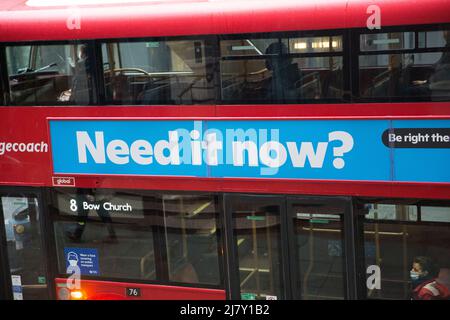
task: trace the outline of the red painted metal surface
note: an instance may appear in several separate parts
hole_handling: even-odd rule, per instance
[[[210,106],[175,106],[133,107],[129,106],[71,107],[0,107],[0,142],[45,142],[50,146],[48,127],[48,118],[143,118],[160,120],[165,119],[248,119],[311,119],[324,118],[367,119],[402,119],[407,118],[420,119],[441,118],[450,119],[450,103],[408,103],[406,104],[362,104],[298,105]],[[324,195],[343,195],[389,197],[411,197],[437,199],[450,199],[450,184],[442,183],[413,183],[354,181],[334,181],[275,179],[209,178],[167,177],[118,176],[74,175],[76,187],[148,189],[149,190],[184,190],[199,191]],[[50,149],[45,153],[8,153],[0,156],[0,184],[9,185],[54,186]]]
[[[178,1],[164,1],[130,5],[100,5],[81,6],[77,8],[57,7],[41,7],[31,8],[25,5],[25,0],[10,0],[0,4],[0,41],[59,40],[133,37],[244,33],[309,30],[338,29],[360,27],[366,27],[366,22],[369,16],[367,9],[370,5],[377,4],[381,10],[381,22],[382,26],[442,23],[450,23],[450,0],[444,0],[379,0],[375,2],[368,0],[286,0],[271,1],[251,0]]]
[[[81,286],[80,290],[86,295],[87,300],[225,300],[226,297],[225,290],[174,286],[147,284],[141,284],[121,282],[86,280],[81,280]],[[65,289],[67,279],[59,278],[55,278],[56,288],[56,295],[59,300],[59,292]],[[126,292],[127,288],[140,288],[140,297],[127,297]]]
[[[375,2],[367,0],[286,0],[272,1],[250,0],[226,0],[204,1],[188,0],[152,1],[146,4],[110,5],[89,5],[76,8],[58,7],[28,7],[25,0],[5,0],[0,2],[0,41],[56,40],[209,34],[220,34],[365,27],[368,16],[367,7]],[[411,119],[450,118],[450,103],[373,103],[367,104],[254,105],[182,106],[169,106],[135,107],[131,106],[71,107],[0,107],[0,142],[45,142],[50,147],[47,122],[50,117],[85,118],[111,118],[206,119],[352,119]],[[450,185],[439,183],[406,183],[351,181],[333,181],[270,179],[233,179],[199,178],[192,182],[192,178],[180,177],[84,176],[74,175],[76,187],[132,188],[168,190],[310,194],[347,195],[395,197],[403,196],[450,199]],[[10,185],[53,186],[54,182],[51,165],[50,151],[45,153],[10,153],[0,156],[0,184]],[[381,8],[382,26],[439,23],[450,22],[450,0],[411,1],[407,0],[380,0],[375,3]],[[68,18],[79,18],[80,28],[71,29],[67,27]]]

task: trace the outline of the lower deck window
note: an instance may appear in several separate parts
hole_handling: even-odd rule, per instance
[[[425,299],[430,298],[437,299],[444,298],[444,292],[439,292],[439,284],[435,297],[429,294],[433,291],[420,290],[423,286],[434,281],[444,283],[448,291],[450,263],[450,210],[449,206],[422,205],[415,203],[365,203],[366,212],[363,223],[364,233],[364,249],[365,253],[364,260],[366,268],[373,266],[379,269],[381,280],[377,286],[372,286],[368,283],[367,298],[394,299]]]
[[[222,282],[219,265],[216,197],[208,195],[179,195],[152,193],[147,192],[95,190],[84,189],[77,192],[65,192],[58,190],[53,201],[54,211],[54,229],[56,240],[59,274],[71,274],[71,266],[78,266],[82,277],[94,277],[141,281],[152,280],[179,283],[218,285]]]

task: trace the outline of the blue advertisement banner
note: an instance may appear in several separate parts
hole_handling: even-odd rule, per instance
[[[226,120],[178,121],[158,120],[50,120],[50,127],[54,173],[61,174],[126,175],[255,178],[345,180],[428,182],[450,182],[450,120],[240,120],[236,121]]]

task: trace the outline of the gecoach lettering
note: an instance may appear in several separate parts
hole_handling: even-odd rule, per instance
[[[48,152],[48,144],[42,141],[42,142],[37,143],[31,142],[32,143],[8,142],[0,142],[0,155],[3,155],[8,152],[23,153],[44,153]]]

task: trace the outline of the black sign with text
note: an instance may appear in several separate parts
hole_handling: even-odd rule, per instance
[[[382,140],[385,146],[392,148],[450,148],[450,128],[394,128],[383,131]]]

